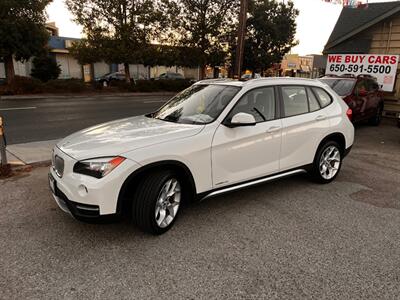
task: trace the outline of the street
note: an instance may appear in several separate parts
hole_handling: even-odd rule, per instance
[[[396,299],[400,293],[400,154],[400,131],[390,119],[379,127],[357,126],[355,146],[345,161],[340,175],[332,184],[319,185],[309,181],[307,176],[297,176],[213,198],[185,207],[176,224],[168,233],[157,237],[143,234],[127,221],[110,224],[87,224],[76,221],[59,209],[50,194],[47,181],[48,168],[36,168],[31,172],[1,181],[0,214],[0,288],[3,299],[58,299],[146,299],[239,299]]]
[[[8,144],[14,144],[38,141],[58,139],[62,138],[74,132],[96,124],[122,118],[148,113],[158,108],[167,100],[171,98],[174,94],[164,95],[149,95],[140,96],[105,96],[99,95],[95,96],[55,98],[47,97],[37,99],[5,100],[0,100],[0,116],[4,117],[6,135]]]

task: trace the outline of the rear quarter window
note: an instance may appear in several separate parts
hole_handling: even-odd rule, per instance
[[[321,106],[321,108],[323,108],[327,106],[332,103],[332,99],[330,95],[323,89],[321,88],[313,87],[313,90],[319,101]]]

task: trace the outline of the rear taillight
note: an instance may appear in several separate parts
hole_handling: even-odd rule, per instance
[[[352,121],[352,119],[353,113],[351,108],[348,108],[346,112],[346,114],[350,121]]]

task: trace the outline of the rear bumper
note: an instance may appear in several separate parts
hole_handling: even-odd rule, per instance
[[[344,155],[345,158],[350,152],[352,148],[352,146],[351,146],[346,149],[345,150],[343,155]]]

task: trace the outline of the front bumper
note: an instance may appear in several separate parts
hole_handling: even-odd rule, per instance
[[[94,219],[100,217],[100,210],[99,206],[95,205],[89,205],[77,203],[72,201],[68,199],[66,195],[63,193],[55,186],[53,197],[60,208],[63,211],[70,214],[76,218],[81,219]]]
[[[98,218],[104,216],[118,214],[118,201],[121,188],[123,184],[130,174],[141,166],[132,160],[127,159],[109,174],[103,178],[99,179],[90,176],[79,174],[73,172],[73,167],[77,161],[60,150],[59,148],[55,147],[54,154],[60,157],[64,160],[64,171],[62,177],[58,176],[52,165],[50,171],[49,177],[54,179],[54,188],[52,188],[53,196],[59,207],[64,211],[78,218]]]

